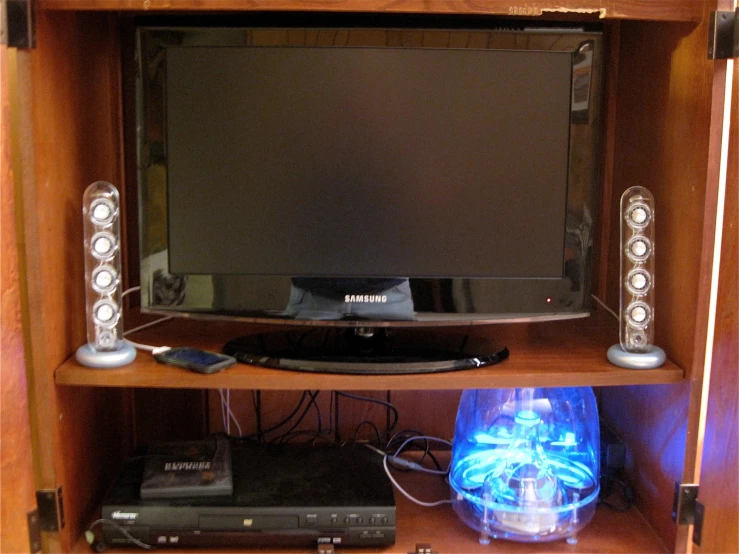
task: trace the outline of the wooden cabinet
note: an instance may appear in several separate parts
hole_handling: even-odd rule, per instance
[[[19,129],[13,144],[20,164],[14,177],[19,194],[21,280],[26,294],[23,304],[36,489],[63,489],[64,528],[44,535],[46,551],[86,551],[83,535],[122,459],[143,441],[195,435],[221,429],[217,389],[232,389],[243,425],[252,425],[252,391],[261,390],[266,413],[278,419],[303,390],[351,390],[393,400],[400,408],[404,428],[419,424],[427,432],[450,436],[461,388],[584,385],[596,386],[602,415],[628,444],[627,470],[637,492],[636,508],[622,515],[601,508],[575,548],[563,542],[539,546],[499,542],[483,548],[449,508],[422,509],[399,498],[398,543],[386,552],[409,552],[417,542],[430,542],[438,552],[536,551],[636,552],[689,549],[689,528],[677,528],[670,519],[675,481],[694,482],[700,477],[703,437],[717,434],[705,430],[709,371],[736,384],[736,318],[736,296],[724,293],[720,319],[716,321],[717,225],[721,225],[724,189],[736,208],[736,170],[725,190],[722,160],[736,158],[736,147],[724,149],[726,90],[733,64],[706,59],[710,11],[733,8],[728,0],[652,0],[486,1],[272,0],[38,0],[36,49],[14,53],[17,88],[11,93]],[[132,157],[127,152],[134,132],[132,107],[123,93],[130,78],[130,17],[144,12],[197,14],[216,11],[344,11],[446,14],[459,13],[483,20],[511,16],[543,19],[601,21],[605,31],[606,68],[595,295],[612,309],[618,306],[618,199],[625,188],[639,184],[652,190],[659,211],[657,234],[657,341],[666,351],[670,361],[658,370],[626,371],[608,364],[605,350],[617,340],[617,322],[600,307],[589,320],[495,327],[516,354],[502,366],[454,374],[367,377],[289,373],[244,366],[208,377],[157,365],[141,353],[134,364],[114,371],[83,368],[70,358],[85,338],[81,205],[83,189],[94,180],[106,180],[121,186],[127,210],[136,210]],[[213,349],[244,330],[242,324],[184,322],[151,327],[140,338],[162,344],[198,344]],[[726,231],[721,276],[736,281],[736,224]],[[344,425],[357,424],[368,410],[350,407]],[[727,396],[719,409],[736,415],[736,397]],[[737,525],[735,500],[725,521],[726,532]],[[409,483],[430,493],[447,494],[441,484],[436,491],[422,483]],[[720,353],[721,367],[716,370],[711,353]],[[714,441],[710,459],[723,455]],[[369,415],[384,422],[383,409]],[[735,460],[737,444],[727,441]],[[135,238],[133,224],[123,232]]]

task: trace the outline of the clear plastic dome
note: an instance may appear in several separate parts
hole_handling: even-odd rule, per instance
[[[456,423],[450,479],[454,509],[465,523],[480,532],[480,542],[484,544],[495,538],[527,542],[542,542],[566,538],[571,542],[576,540],[576,533],[592,519],[599,494],[600,440],[597,407],[592,388],[538,388],[465,390],[461,397]]]

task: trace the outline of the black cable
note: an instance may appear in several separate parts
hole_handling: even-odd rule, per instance
[[[388,429],[388,435],[393,431],[398,422],[399,416],[397,408],[390,403],[382,400],[356,395],[350,393],[342,392],[337,391],[337,395],[362,401],[379,404],[388,407],[392,411],[394,420]]]
[[[313,404],[315,408],[316,412],[316,416],[318,425],[318,433],[320,434],[322,431],[322,417],[320,408],[319,404],[315,401],[315,398],[319,395],[320,391],[316,391],[315,396],[314,398],[313,396]]]
[[[385,439],[387,440],[390,436],[390,408],[386,405],[385,417],[386,415],[385,428]],[[386,402],[391,406],[391,391],[387,389],[386,394]]]
[[[292,439],[301,435],[308,435],[312,438],[300,444],[314,443],[318,438],[325,439],[328,443],[332,444],[334,439],[325,433],[319,433],[314,430],[296,430],[282,436],[281,444],[286,444],[292,440]]]
[[[334,414],[333,410],[334,402],[334,392],[331,390],[329,398],[329,408],[328,406],[329,419],[327,433],[335,433],[333,418]]]
[[[300,409],[304,402],[308,392],[304,390],[300,400],[296,406],[293,410],[288,416],[278,423],[269,428],[262,431],[262,441],[266,440],[266,434],[274,431],[287,424],[297,413]],[[252,435],[245,438],[256,438]]]
[[[375,432],[377,438],[377,442],[378,446],[381,445],[382,441],[381,435],[378,427],[372,422],[368,420],[364,420],[356,427],[353,438],[352,444],[357,444],[357,438],[359,431],[363,426],[367,425],[371,427]]]
[[[337,444],[340,444],[339,413],[339,395],[337,391],[332,391],[334,398],[334,438]]]
[[[253,391],[252,395],[254,403],[256,422],[256,426],[257,442],[261,444],[264,440],[264,432],[262,426],[262,420],[261,397],[261,390],[256,390],[258,391]]]
[[[392,453],[392,444],[398,442],[405,442],[407,438],[410,438],[414,436],[419,436],[423,437],[425,435],[421,431],[414,429],[407,429],[398,432],[389,440],[386,446],[386,450],[388,453]],[[425,446],[423,447],[415,444],[415,442],[406,443],[406,448],[415,448],[424,452],[423,456],[419,459],[418,463],[421,464],[427,456],[430,458],[438,470],[442,470],[442,467],[438,460],[430,450],[430,442],[425,438],[419,438],[424,442]],[[399,454],[399,452],[395,452],[395,454]]]
[[[302,413],[291,427],[284,433],[270,440],[271,443],[275,443],[282,444],[282,439],[286,436],[292,433],[296,428],[305,418],[312,405],[315,404],[316,397],[320,394],[320,391],[316,391],[315,393],[311,393],[307,391],[304,391],[304,394],[308,394],[310,396],[310,400]]]

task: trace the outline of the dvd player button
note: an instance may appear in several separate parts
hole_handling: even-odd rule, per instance
[[[350,523],[351,520],[350,517],[345,517],[344,519],[344,523]]]
[[[317,515],[307,515],[306,518],[306,525],[309,526],[316,526],[317,524]]]
[[[382,519],[382,523],[385,524],[389,523],[388,522],[388,518],[387,517],[383,517]]]
[[[338,522],[338,518],[336,516],[332,516],[330,520],[330,522],[332,525],[336,525]]]
[[[370,524],[372,524],[373,525],[377,523],[377,518],[373,517],[371,517],[370,520]]]
[[[360,539],[365,540],[376,540],[385,538],[385,533],[378,531],[363,531],[359,536]]]
[[[357,517],[356,521],[358,524],[362,524],[363,522],[363,518],[361,517]]]

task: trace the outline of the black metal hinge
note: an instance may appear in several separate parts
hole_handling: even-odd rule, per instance
[[[697,498],[699,491],[699,486],[694,484],[682,484],[676,481],[674,495],[672,517],[673,521],[679,525],[693,525],[693,542],[700,547],[702,536],[702,532],[704,513],[704,505]]]
[[[24,49],[35,48],[34,5],[34,0],[0,0],[0,43],[9,47]]]
[[[708,58],[713,60],[724,59],[739,58],[739,7],[734,11],[715,11],[711,15],[709,34]]]
[[[29,553],[34,554],[41,551],[42,544],[41,539],[40,519],[38,509],[35,509],[27,513],[27,518],[29,534]]]
[[[62,487],[55,490],[51,489],[36,491],[36,497],[38,509],[39,523],[41,531],[54,532],[60,531],[65,525],[63,504]]]

